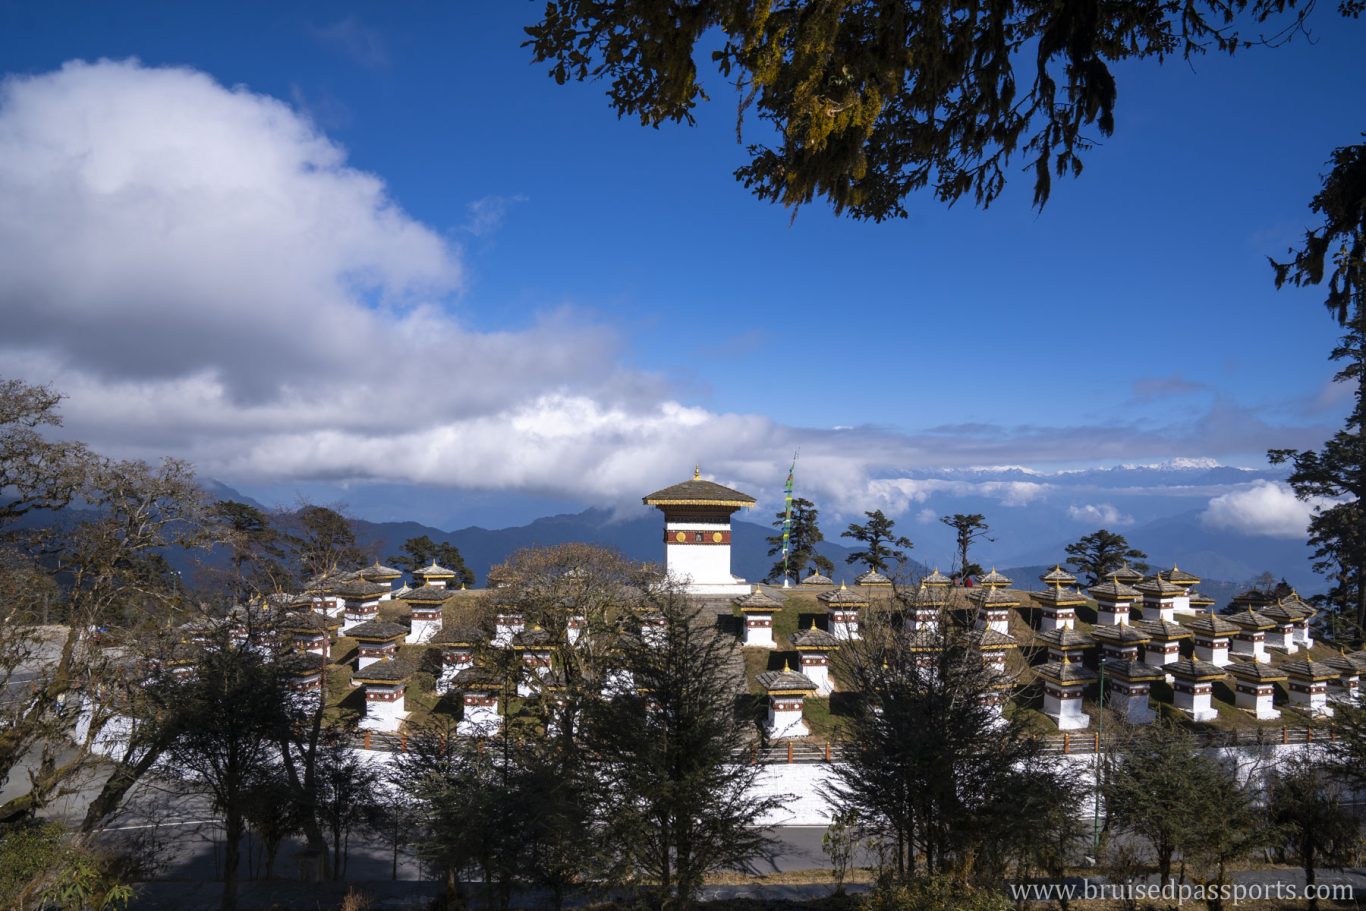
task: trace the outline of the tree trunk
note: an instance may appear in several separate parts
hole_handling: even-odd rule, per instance
[[[1306,890],[1309,895],[1308,905],[1309,911],[1318,911],[1319,907],[1317,895],[1314,889],[1316,881],[1315,851],[1311,848],[1304,851],[1302,860],[1306,883]]]
[[[332,851],[331,878],[334,882],[339,879],[341,874],[341,853],[342,847],[340,829],[338,825],[334,823],[331,829],[332,835]]]
[[[231,807],[226,813],[225,824],[226,833],[225,844],[224,882],[221,907],[222,911],[236,911],[238,900],[238,870],[240,858],[240,844],[243,828],[243,824],[240,812]]]
[[[161,756],[161,746],[149,747],[139,760],[131,765],[125,762],[117,764],[113,773],[88,808],[80,828],[81,832],[87,834],[93,831],[106,819],[116,812],[129,791]]]
[[[1165,885],[1170,878],[1171,874],[1172,860],[1174,849],[1165,845],[1161,845],[1157,847],[1159,880],[1159,885]]]

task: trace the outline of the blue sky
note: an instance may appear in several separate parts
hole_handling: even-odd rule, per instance
[[[0,68],[26,86],[43,85],[68,60],[141,61],[87,80],[94,94],[170,66],[207,75],[220,95],[237,86],[252,99],[277,99],[341,153],[347,182],[370,175],[418,242],[373,257],[349,301],[396,325],[417,306],[460,343],[425,345],[421,324],[410,321],[363,371],[343,352],[336,368],[353,390],[332,397],[389,415],[339,434],[326,423],[281,438],[289,409],[267,416],[246,406],[297,401],[303,379],[271,374],[279,363],[316,357],[319,348],[290,350],[268,320],[238,338],[251,372],[212,394],[196,390],[193,365],[150,369],[148,359],[83,358],[68,317],[0,348],[0,370],[66,388],[70,429],[115,452],[185,454],[215,476],[258,489],[374,481],[515,497],[618,503],[652,477],[664,484],[702,459],[720,479],[772,489],[794,447],[802,446],[828,494],[850,508],[873,481],[945,465],[1020,463],[1043,469],[1196,456],[1255,466],[1267,445],[1314,445],[1345,413],[1325,356],[1337,334],[1315,291],[1274,290],[1265,257],[1282,253],[1311,221],[1307,207],[1330,149],[1356,140],[1366,75],[1366,22],[1345,22],[1324,6],[1310,19],[1315,38],[1238,54],[1120,66],[1116,134],[1090,152],[1081,179],[1058,181],[1044,211],[1031,209],[1029,175],[1022,172],[990,211],[912,199],[910,220],[876,225],[837,218],[818,203],[797,214],[756,201],[730,175],[744,158],[734,139],[734,97],[715,77],[697,126],[645,129],[610,112],[599,85],[556,86],[519,45],[540,4],[8,4],[0,5]],[[588,425],[601,429],[562,452],[512,471],[490,470],[497,452],[460,450],[477,432],[534,450],[514,427],[566,423],[559,440]],[[166,349],[187,351],[219,330],[189,319],[146,329]],[[338,313],[320,305],[294,312],[295,340],[334,329]],[[85,290],[71,313],[118,313],[124,305]],[[156,129],[196,128],[211,106],[199,103]],[[11,153],[32,152],[34,129],[11,127]],[[53,263],[54,275],[103,267],[76,256]],[[318,273],[349,282],[344,249]],[[189,280],[176,306],[208,313]],[[168,254],[148,257],[147,279],[164,276]],[[35,318],[7,286],[0,305]],[[313,370],[314,401],[329,393],[327,375]],[[74,91],[55,90],[42,104],[73,104]],[[327,231],[329,213],[292,239]],[[196,256],[182,246],[175,264],[193,269]],[[414,423],[441,431],[440,438],[413,436]],[[145,191],[163,200],[180,191],[168,185]],[[413,352],[401,383],[388,377]],[[381,217],[372,237],[393,239]],[[97,395],[122,388],[114,407]],[[256,270],[246,259],[223,274]],[[448,402],[450,385],[471,388]]]

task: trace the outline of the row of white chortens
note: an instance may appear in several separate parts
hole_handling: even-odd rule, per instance
[[[1198,577],[1176,568],[1148,577],[1127,567],[1082,594],[1074,576],[1055,566],[1025,601],[1008,589],[1012,581],[994,570],[978,578],[966,599],[939,570],[924,578],[902,613],[905,628],[930,651],[938,625],[952,617],[973,631],[982,662],[1005,677],[1008,652],[1025,644],[1047,649],[1047,662],[1030,668],[1043,690],[1043,710],[1063,731],[1088,727],[1082,694],[1099,681],[1108,705],[1135,724],[1154,721],[1150,689],[1156,682],[1170,684],[1173,705],[1195,721],[1208,721],[1219,714],[1213,706],[1214,683],[1227,680],[1237,706],[1263,721],[1277,718],[1277,686],[1284,687],[1287,702],[1315,715],[1332,714],[1331,700],[1358,700],[1366,652],[1329,658],[1271,661],[1272,652],[1287,657],[1313,646],[1310,622],[1315,610],[1295,596],[1279,599],[1257,589],[1235,597],[1229,614],[1212,613],[1213,601],[1197,593]],[[475,628],[443,626],[442,609],[456,573],[434,564],[413,572],[415,587],[393,588],[403,575],[398,570],[376,564],[292,601],[294,622],[285,625],[300,653],[325,657],[298,664],[297,685],[302,689],[321,686],[323,662],[337,633],[358,641],[354,684],[365,687],[367,729],[397,731],[406,717],[404,695],[409,673],[396,659],[399,642],[439,646],[443,656],[438,691],[459,690],[465,712],[458,729],[469,734],[487,733],[500,725],[501,680],[474,663],[477,650],[486,644],[515,650],[551,693],[556,683],[553,647],[545,630],[525,628],[519,614],[499,614],[492,635]],[[753,497],[695,476],[643,499],[663,512],[667,572],[692,595],[729,598],[742,615],[744,647],[774,649],[773,619],[783,608],[782,594],[749,585],[730,573],[731,514],[755,503]],[[813,573],[798,588],[817,589],[826,612],[824,629],[811,622],[790,637],[798,666],[760,673],[756,681],[770,697],[766,732],[775,739],[808,735],[803,700],[832,693],[831,658],[843,643],[858,638],[861,615],[879,598],[890,604],[891,580],[870,570],[850,588]],[[405,602],[413,612],[410,626],[378,619],[380,603],[391,598]],[[1021,642],[1011,631],[1011,614],[1029,608],[1038,614],[1031,642]],[[1077,628],[1076,609],[1094,610],[1096,623],[1087,633]],[[572,644],[584,631],[582,619],[571,620],[567,635]]]

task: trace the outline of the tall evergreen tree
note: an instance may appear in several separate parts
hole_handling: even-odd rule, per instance
[[[1328,768],[1314,759],[1288,758],[1277,763],[1268,777],[1266,810],[1272,830],[1273,845],[1290,850],[1300,862],[1307,886],[1314,887],[1320,866],[1340,867],[1352,861],[1362,841],[1359,823],[1349,804],[1349,795]],[[1310,893],[1309,911],[1318,911],[1317,893]]]
[[[152,684],[167,691],[161,703],[174,707],[166,720],[168,765],[211,800],[214,809],[224,822],[223,911],[236,909],[241,843],[254,790],[261,781],[275,774],[277,757],[275,742],[279,729],[286,724],[287,689],[272,662],[254,647],[235,644],[228,624],[220,625],[204,648],[195,650],[193,674],[181,675],[168,666]]]
[[[410,572],[427,565],[434,561],[456,573],[455,584],[459,585],[474,586],[476,579],[475,574],[466,564],[458,548],[448,542],[436,542],[426,535],[407,539],[401,547],[402,553],[388,558],[389,562],[397,568]]]
[[[1309,207],[1325,219],[1319,227],[1306,232],[1304,242],[1288,263],[1272,262],[1276,284],[1317,285],[1329,278],[1325,305],[1346,332],[1329,357],[1344,364],[1334,378],[1335,382],[1355,384],[1353,409],[1344,427],[1318,450],[1272,449],[1267,454],[1273,464],[1291,463],[1290,484],[1300,499],[1330,498],[1339,502],[1316,505],[1308,530],[1315,570],[1334,579],[1329,600],[1355,623],[1359,634],[1366,625],[1366,491],[1366,147],[1366,143],[1336,148],[1331,159],[1332,168]]]
[[[1318,450],[1274,449],[1267,453],[1272,464],[1290,463],[1292,468],[1288,481],[1299,500],[1317,500],[1308,528],[1308,543],[1313,549],[1313,568],[1329,577],[1334,584],[1327,597],[1332,605],[1355,624],[1357,637],[1366,626],[1366,430],[1366,387],[1362,387],[1366,371],[1366,311],[1357,308],[1340,343],[1331,354],[1332,359],[1346,362],[1335,378],[1336,382],[1356,383],[1354,407],[1344,426]]]
[[[646,593],[640,607],[663,622],[648,632],[637,626],[624,630],[620,640],[620,670],[631,677],[632,691],[590,705],[588,743],[597,763],[605,843],[622,853],[621,864],[645,874],[657,884],[654,907],[691,908],[707,872],[724,868],[746,867],[770,851],[769,838],[757,824],[781,799],[754,793],[761,766],[735,761],[734,751],[753,731],[735,712],[736,699],[741,693],[734,639],[721,634],[682,593],[663,581]]]
[[[1163,721],[1130,732],[1130,738],[1120,745],[1114,762],[1101,783],[1106,815],[1113,826],[1146,842],[1154,853],[1161,883],[1170,878],[1174,856],[1210,862],[1222,876],[1235,853],[1251,846],[1238,841],[1253,826],[1249,814],[1250,794],[1216,758],[1203,752],[1193,735],[1171,722]]]
[[[294,512],[280,517],[297,573],[303,582],[357,569],[367,562],[367,554],[357,543],[352,521],[336,509],[306,503]]]
[[[1067,771],[1029,728],[1021,712],[1003,718],[993,703],[1000,694],[1001,675],[982,662],[976,633],[948,621],[917,633],[886,621],[867,624],[859,639],[842,644],[834,663],[842,679],[862,695],[847,723],[842,762],[833,766],[827,796],[840,811],[854,814],[878,835],[893,857],[892,872],[904,883],[919,871],[970,880],[979,864],[985,869],[1003,870],[1010,858],[1030,853],[1043,836],[1042,825],[1073,815],[1077,798]]]
[[[805,569],[810,563],[827,576],[833,572],[834,564],[830,559],[816,552],[815,545],[825,540],[818,524],[818,510],[814,503],[804,498],[794,498],[792,502],[792,521],[788,545],[788,558],[786,566],[781,558],[783,542],[782,532],[785,522],[785,512],[778,512],[772,525],[779,533],[767,537],[769,557],[779,557],[772,566],[767,577],[767,582],[781,580],[785,574],[797,579],[803,577]]]
[[[969,561],[969,549],[976,540],[983,538],[992,541],[987,535],[989,527],[983,514],[955,514],[941,517],[939,521],[955,530],[956,562],[959,575],[964,579],[982,574],[982,566]]]
[[[908,538],[893,534],[894,522],[880,510],[865,513],[867,521],[864,525],[852,524],[840,536],[852,538],[864,544],[865,549],[851,554],[846,559],[847,564],[864,563],[869,569],[886,574],[891,562],[904,563],[906,550],[912,549],[914,545]]]
[[[1131,546],[1123,535],[1101,529],[1096,532],[1085,536],[1064,548],[1069,555],[1065,563],[1077,574],[1084,576],[1087,586],[1101,583],[1112,573],[1122,568],[1127,563],[1138,572],[1145,572],[1150,568],[1142,561],[1147,559],[1147,554]]]
[[[285,536],[276,528],[270,516],[262,510],[249,504],[230,500],[219,500],[209,508],[212,534],[228,549],[233,569],[232,584],[238,596],[244,599],[252,593],[279,591],[286,587],[288,575],[282,563],[287,553]]]

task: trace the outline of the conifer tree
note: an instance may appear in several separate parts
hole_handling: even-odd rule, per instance
[[[707,872],[725,868],[745,868],[770,851],[770,839],[756,823],[781,803],[778,797],[757,795],[753,787],[762,767],[735,760],[734,751],[752,735],[753,729],[736,715],[736,699],[741,693],[734,640],[704,621],[701,609],[667,581],[649,590],[640,606],[664,621],[647,636],[639,627],[623,631],[619,667],[631,678],[634,690],[590,705],[588,742],[597,762],[603,842],[619,851],[618,868],[639,870],[658,885],[652,906],[691,909]]]
[[[781,533],[785,523],[785,512],[778,512],[772,525],[779,533],[766,538],[769,545],[768,556],[779,557],[772,566],[766,579],[771,582],[782,579],[786,574],[796,579],[803,578],[807,565],[813,565],[825,575],[830,575],[834,569],[833,561],[815,551],[815,545],[825,540],[818,524],[818,510],[814,503],[804,498],[794,498],[792,502],[792,517],[786,566],[781,558],[783,542]]]
[[[906,550],[913,548],[913,544],[908,538],[893,534],[894,521],[886,516],[881,510],[864,513],[868,521],[864,525],[852,524],[840,536],[852,538],[864,544],[866,549],[850,554],[846,560],[848,564],[863,562],[869,569],[886,574],[891,562],[904,563]]]
[[[987,537],[989,527],[983,514],[956,514],[939,518],[941,522],[955,530],[956,564],[959,576],[964,579],[982,574],[982,566],[969,561],[969,549],[976,540],[983,538],[989,541],[995,540]]]
[[[1101,529],[1066,546],[1065,550],[1069,554],[1066,563],[1073,572],[1085,578],[1085,585],[1098,585],[1126,564],[1140,572],[1148,572],[1148,564],[1140,561],[1147,560],[1147,554],[1131,546],[1125,536]]]
[[[1272,464],[1288,463],[1293,467],[1288,481],[1300,500],[1326,498],[1337,502],[1318,502],[1308,528],[1315,570],[1333,578],[1330,602],[1353,621],[1359,634],[1366,625],[1366,446],[1366,188],[1366,143],[1335,149],[1331,160],[1332,166],[1310,208],[1324,218],[1321,227],[1307,231],[1303,245],[1288,263],[1273,262],[1276,284],[1317,285],[1328,277],[1327,309],[1347,331],[1329,357],[1343,364],[1333,381],[1355,385],[1353,409],[1344,427],[1318,450],[1271,449],[1267,454]]]
[[[456,573],[454,584],[458,585],[473,586],[476,580],[475,574],[467,565],[458,548],[448,542],[434,542],[428,534],[406,539],[402,547],[402,553],[388,558],[389,562],[394,566],[410,573],[434,561]]]
[[[1044,834],[1037,826],[1073,815],[1077,797],[1066,770],[1025,724],[1023,712],[1004,717],[995,703],[1001,694],[1002,675],[982,662],[976,633],[945,618],[933,627],[913,632],[883,620],[866,624],[859,639],[843,643],[833,662],[839,677],[862,696],[848,719],[841,762],[832,766],[826,796],[839,812],[854,814],[879,837],[892,859],[891,871],[903,884],[921,870],[933,876],[973,879],[978,863],[985,869],[1003,869],[1010,858],[1032,852]]]

